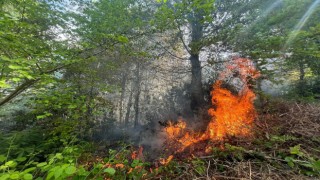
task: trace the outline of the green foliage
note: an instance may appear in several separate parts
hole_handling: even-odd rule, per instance
[[[105,172],[109,174],[111,176],[113,176],[116,172],[117,171],[113,168],[107,168],[102,172]]]
[[[214,157],[218,159],[228,159],[232,161],[242,161],[247,152],[243,147],[237,146],[232,145],[228,143],[225,143],[224,145],[225,147],[222,151],[221,148],[214,147],[213,146],[211,151],[213,156]]]
[[[276,143],[283,143],[289,141],[297,140],[297,138],[293,136],[288,135],[276,136],[278,135],[274,135],[270,137],[270,141]]]
[[[298,81],[294,82],[293,83],[290,87],[289,85],[288,91],[285,95],[286,98],[289,99],[294,100],[298,100],[302,102],[317,102],[317,99],[319,96],[320,83],[319,78],[317,75],[316,77],[308,78],[302,81]]]
[[[172,2],[168,1],[156,1],[162,5],[158,8],[155,14],[155,19],[153,23],[156,27],[156,29],[162,31],[166,30],[170,30],[180,28],[184,25],[188,23],[194,23],[198,24],[200,29],[205,26],[212,21],[212,14],[215,10],[214,5],[215,0],[205,0],[207,1],[196,0],[190,1],[184,0],[180,1],[176,1]],[[196,33],[202,33],[200,32],[193,32]]]
[[[54,179],[59,179],[73,176],[78,171],[76,167],[77,160],[87,143],[81,143],[78,145],[71,145],[69,140],[64,140],[65,144],[63,147],[52,148],[52,144],[48,143],[46,138],[51,137],[41,129],[30,129],[22,132],[18,132],[1,136],[1,143],[3,148],[0,153],[0,179],[32,179],[39,176],[46,176],[47,180],[52,178],[50,176],[54,175]],[[59,153],[55,153],[55,151],[62,151]]]
[[[50,84],[55,78],[52,73],[71,63],[70,55],[74,53],[65,51],[67,45],[65,42],[57,40],[52,31],[56,27],[65,25],[61,14],[62,12],[57,11],[44,1],[27,0],[23,2],[17,1],[5,1],[0,4],[1,13],[0,14],[0,28],[0,65],[1,69],[0,78],[0,87],[5,89],[5,95],[2,91],[0,94],[0,104],[1,106],[29,88],[37,82],[40,81],[44,84]]]
[[[300,143],[299,145],[298,145],[291,147],[289,153],[290,155],[285,157],[284,159],[291,168],[298,168],[300,172],[309,176],[320,175],[320,161],[319,159],[317,160],[312,157],[309,155],[303,152],[302,151]]]
[[[194,169],[196,172],[197,173],[202,176],[204,176],[206,172],[206,164],[203,160],[199,159],[195,159],[191,161],[191,162],[194,167]]]

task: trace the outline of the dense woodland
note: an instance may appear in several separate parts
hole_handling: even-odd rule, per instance
[[[13,179],[76,179],[282,179],[320,179],[320,0],[22,0],[0,0],[0,180]],[[229,116],[222,121],[220,116]],[[246,116],[241,120],[240,115]]]

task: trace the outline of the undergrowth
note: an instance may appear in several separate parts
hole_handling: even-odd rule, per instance
[[[213,145],[210,153],[204,156],[196,156],[191,154],[186,158],[174,158],[167,161],[168,155],[159,156],[159,159],[151,160],[140,152],[136,157],[132,157],[133,153],[139,149],[133,145],[121,142],[119,146],[115,148],[106,147],[98,152],[98,145],[81,139],[77,133],[71,133],[76,125],[71,123],[66,127],[62,128],[65,124],[57,123],[51,127],[55,131],[49,132],[44,128],[32,128],[17,132],[0,134],[0,180],[13,179],[47,179],[73,179],[77,180],[88,179],[194,179],[198,178],[219,179],[307,179],[320,177],[320,151],[319,147],[320,141],[319,129],[320,123],[320,105],[289,103],[282,101],[272,102],[261,111],[259,117],[256,121],[256,135],[254,140],[246,141],[242,139],[223,142],[219,147]]]

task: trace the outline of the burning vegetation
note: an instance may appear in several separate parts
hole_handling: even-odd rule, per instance
[[[175,148],[177,148],[177,152],[181,152],[186,148],[199,142],[208,141],[223,141],[225,138],[234,136],[239,137],[246,137],[251,136],[253,123],[256,116],[256,112],[253,103],[256,96],[251,87],[250,81],[259,77],[259,73],[255,68],[253,63],[249,59],[239,58],[234,60],[229,64],[227,65],[226,71],[222,72],[218,81],[213,86],[211,93],[212,99],[211,97],[212,107],[207,111],[211,118],[204,133],[196,132],[187,128],[187,123],[182,119],[178,119],[177,123],[169,122],[165,130],[169,141],[174,142],[169,144],[174,144]],[[237,86],[238,92],[234,93],[230,90],[222,86],[224,82],[231,83],[234,79],[238,80],[238,84],[234,84]],[[204,149],[208,152],[209,146]]]
[[[177,179],[193,179],[197,178],[218,179],[310,179],[311,176],[316,178],[320,171],[320,163],[319,159],[320,155],[318,145],[320,141],[319,127],[320,109],[319,105],[291,103],[281,101],[273,101],[262,110],[255,112],[255,122],[251,122],[250,128],[245,128],[249,131],[237,131],[237,134],[230,134],[229,130],[223,138],[211,138],[208,134],[206,137],[207,130],[202,133],[198,133],[188,128],[186,122],[180,117],[177,122],[169,122],[165,130],[167,140],[165,148],[169,148],[173,154],[164,156],[165,152],[161,152],[156,159],[147,159],[151,152],[141,146],[136,148],[133,145],[117,151],[109,151],[101,157],[93,159],[85,160],[85,162],[92,161],[84,167],[91,171],[97,171],[105,168],[102,175],[107,179],[111,177],[118,180],[121,177],[141,179]],[[232,142],[226,140],[232,136],[234,140],[238,136],[244,137],[246,141],[255,133],[255,139],[250,143],[242,143],[236,140]],[[203,150],[202,156],[196,153]],[[187,154],[190,156],[181,156],[181,154]],[[222,149],[219,145],[223,145]],[[97,165],[101,164],[101,168]],[[289,166],[292,170],[288,170]]]

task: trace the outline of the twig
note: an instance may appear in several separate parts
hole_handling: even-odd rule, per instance
[[[245,180],[245,178],[239,178],[235,177],[223,176],[219,175],[217,176],[212,177],[215,178],[219,178],[228,179],[231,180],[229,179],[240,180]]]
[[[209,159],[207,170],[207,180],[210,180],[209,175],[210,161]]]
[[[204,159],[213,158],[215,156],[202,156],[200,157],[197,158]]]
[[[249,160],[249,176],[250,180],[253,179],[251,177],[252,175],[251,162]]]
[[[299,108],[300,112],[302,112],[301,108],[300,107],[297,103],[296,101],[295,103],[298,108]]]

